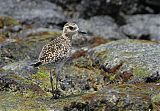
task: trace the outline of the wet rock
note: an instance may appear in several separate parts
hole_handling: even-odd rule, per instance
[[[127,81],[132,83],[141,82],[145,82],[145,78],[157,73],[158,72],[160,72],[159,65],[160,56],[159,55],[160,51],[159,48],[159,44],[155,42],[144,41],[132,40],[119,40],[117,41],[116,41],[104,44],[89,50],[89,52],[94,64],[98,66],[105,65],[104,71],[108,73],[105,73],[104,76],[109,79],[106,80],[107,83],[111,82],[122,82],[123,80],[123,76],[121,75],[125,75],[124,78],[128,77],[128,79]],[[157,80],[159,80],[157,75]]]
[[[24,23],[25,24],[34,24],[38,26],[47,27],[54,25],[60,24],[64,22],[65,21],[65,17],[60,7],[59,7],[54,4],[47,1],[43,1],[39,2],[38,0],[31,1],[33,0],[28,1],[24,0],[9,0],[5,1],[1,0],[0,9],[0,15],[4,15],[11,16],[16,19]]]
[[[111,17],[107,16],[96,16],[94,17],[93,17],[89,19],[85,20],[83,19],[79,19],[77,22],[78,26],[79,24],[80,29],[81,29],[89,34],[93,34],[95,36],[100,36],[106,39],[123,39],[127,37],[125,36],[121,33],[119,32],[118,27],[117,25]]]
[[[126,20],[127,20],[127,24],[121,27],[120,29],[124,34],[130,38],[140,39],[149,40],[160,40],[160,31],[159,33],[160,27],[160,15],[158,14],[156,15],[138,15],[128,16]]]

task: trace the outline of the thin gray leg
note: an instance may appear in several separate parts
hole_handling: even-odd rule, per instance
[[[62,71],[62,68],[64,64],[64,62],[63,62],[59,64],[58,65],[56,68],[56,92],[58,89],[59,77]]]
[[[52,68],[50,68],[50,81],[52,90],[52,94],[54,97],[54,92],[53,83],[53,79]]]
[[[64,63],[61,63],[57,65],[56,70],[56,87],[54,95],[54,97],[52,98],[57,99],[60,97],[60,93],[58,89],[59,77],[62,71],[62,68]]]

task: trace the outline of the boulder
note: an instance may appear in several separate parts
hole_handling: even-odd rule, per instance
[[[93,34],[91,35],[98,36],[103,37],[103,38],[112,40],[123,39],[128,38],[120,32],[119,29],[118,25],[115,23],[114,19],[108,16],[94,16],[96,17],[92,17],[89,19],[80,19],[75,22],[79,25],[79,26],[81,30],[88,33],[89,34]]]
[[[127,16],[126,19],[126,25],[121,26],[120,29],[122,33],[123,33],[130,38],[135,39],[153,40],[160,40],[160,15],[158,14],[156,15],[152,14],[154,15],[149,14],[143,15],[138,14],[140,15]]]
[[[20,21],[24,24],[35,24],[37,26],[47,27],[55,25],[62,24],[65,22],[65,17],[63,12],[61,8],[54,4],[47,1],[31,0],[8,0],[6,1],[0,0],[1,4],[0,5],[0,15],[10,16]]]
[[[156,42],[144,41],[135,40],[131,40],[127,39],[129,40],[121,40],[115,41],[101,45],[89,50],[89,52],[95,66],[102,66],[102,69],[106,72],[108,72],[104,74],[104,77],[106,77],[106,80],[109,84],[112,80],[112,82],[125,82],[132,83],[141,82],[145,82],[148,77],[155,78],[153,77],[159,78],[160,70],[159,67],[160,63],[159,65],[160,55],[159,57],[160,49],[159,51],[160,44]],[[158,82],[159,79],[156,81]]]

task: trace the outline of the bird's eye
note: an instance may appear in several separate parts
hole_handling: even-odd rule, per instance
[[[69,29],[71,30],[75,29],[71,26],[69,26]]]

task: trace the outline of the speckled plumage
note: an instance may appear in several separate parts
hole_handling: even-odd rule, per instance
[[[53,84],[53,80],[52,75],[53,77],[52,71],[52,67],[50,67],[50,79],[52,90],[53,98],[58,98],[59,96],[58,92],[57,94],[58,88],[59,75],[61,74],[61,73],[64,62],[69,58],[71,50],[71,44],[72,36],[78,33],[79,28],[78,27],[75,23],[68,23],[64,25],[62,35],[56,38],[49,43],[47,44],[43,47],[38,59],[38,62],[34,64],[31,64],[35,67],[36,67],[42,64],[56,64],[56,90],[54,90]]]
[[[66,36],[61,36],[54,39],[54,40],[47,44],[43,47],[41,52],[39,56],[39,62],[41,62],[43,64],[51,63],[55,63],[60,62],[69,57],[71,48],[71,42],[70,38],[69,38]]]
[[[67,59],[70,55],[71,48],[71,44],[72,36],[77,33],[79,29],[77,25],[74,23],[68,23],[66,24],[65,24],[63,28],[63,32],[62,35],[56,38],[49,43],[47,44],[43,47],[38,59],[38,62],[35,64],[34,65],[35,67],[41,65],[45,64],[52,63],[52,64],[61,62],[65,59]]]

